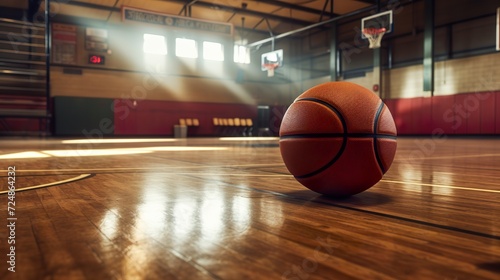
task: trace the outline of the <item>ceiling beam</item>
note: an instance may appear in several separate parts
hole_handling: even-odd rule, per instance
[[[184,5],[179,13],[179,15],[180,15],[188,9],[196,2],[199,0],[191,0],[185,4]]]
[[[276,15],[271,14],[247,9],[249,8],[241,8],[237,7],[211,3],[202,1],[198,1],[191,6],[193,7],[199,7],[224,11],[234,13],[262,18],[266,18],[270,20],[274,20],[286,23],[290,23],[305,26],[316,23],[315,22],[307,21]],[[185,0],[162,0],[162,1],[182,4],[186,4]]]
[[[262,18],[266,18],[270,20],[274,20],[287,23],[305,26],[316,23],[302,20],[260,12],[247,9],[210,3],[201,1],[197,1],[190,5],[192,7],[196,6],[211,9],[220,10],[228,12],[251,16]],[[120,12],[121,10],[120,8],[90,3],[75,1],[70,1],[65,4],[89,8],[109,11]],[[183,5],[186,4],[186,0],[161,0],[167,2],[178,3]]]
[[[322,11],[304,6],[302,6],[281,1],[273,0],[255,0],[252,2],[259,2],[276,6],[290,9],[295,10],[306,12],[319,15],[322,14]],[[339,14],[332,13],[323,13],[324,16],[333,17],[339,16],[337,15]]]
[[[375,8],[372,6],[354,11],[328,20],[317,23],[304,27],[294,30],[290,31],[268,38],[255,42],[245,45],[248,47],[257,47],[265,43],[293,35],[315,28],[317,28],[330,23],[344,19],[350,17],[368,12],[373,10]]]
[[[377,0],[358,0],[356,1],[361,2],[373,5],[377,4]]]
[[[83,2],[75,1],[67,1],[69,2],[65,3],[64,4],[82,7],[87,8],[102,10],[114,12],[119,12],[122,10],[118,7],[114,7],[103,5],[96,4]]]

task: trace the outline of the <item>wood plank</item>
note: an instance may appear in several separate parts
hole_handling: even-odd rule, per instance
[[[281,159],[277,139],[262,140],[249,138],[236,141],[202,138],[160,142],[63,144],[60,140],[45,139],[4,142],[0,156],[12,155],[10,159],[0,159],[7,166],[16,165],[16,187],[30,186],[74,177],[88,172],[95,175],[78,181],[51,187],[16,193],[17,276],[26,279],[44,278],[101,279],[139,278],[164,279],[393,279],[499,279],[500,227],[499,213],[500,185],[497,174],[500,169],[500,148],[494,139],[457,139],[439,134],[433,138],[400,138],[394,163],[382,180],[369,190],[347,199],[332,199],[307,190],[289,174]],[[22,158],[20,151],[30,151],[50,156],[42,158]],[[7,189],[7,174],[6,170],[0,176],[1,189]],[[72,151],[76,157],[60,157],[59,151]],[[13,276],[4,268],[0,273],[2,280]],[[7,196],[1,195],[0,205],[7,205]],[[0,253],[7,250],[5,242],[0,247]]]

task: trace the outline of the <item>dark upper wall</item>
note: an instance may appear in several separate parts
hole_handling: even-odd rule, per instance
[[[491,53],[495,52],[496,16],[496,10],[500,5],[497,0],[487,0],[483,1],[463,0],[455,1],[435,0],[435,55],[437,60],[449,59]],[[400,67],[421,64],[423,56],[424,1],[382,1],[383,11],[388,4],[392,5],[394,16],[394,29],[393,33],[385,35],[382,42],[382,64],[386,67]],[[367,71],[371,71],[373,63],[373,53],[368,47],[368,41],[360,39],[361,17],[370,15],[367,13],[362,15],[339,21],[337,29],[337,48],[341,50],[340,54],[341,76],[350,77],[358,71],[362,75]],[[303,35],[302,46],[300,51],[302,58],[300,62],[301,66],[314,66],[303,68],[313,71],[301,74],[304,76],[313,77],[329,75],[329,63],[317,63],[321,61],[329,62],[329,45],[331,38],[331,31],[316,29]]]
[[[155,70],[153,74],[166,86],[157,88],[146,98],[166,100],[214,102],[218,99],[227,103],[241,102],[245,103],[288,104],[302,88],[294,83],[329,76],[330,66],[329,55],[331,32],[327,25],[275,41],[275,49],[284,49],[285,56],[284,67],[276,72],[276,77],[268,78],[260,69],[260,54],[272,50],[270,42],[251,50],[252,63],[248,65],[239,65],[232,63],[232,45],[235,38],[245,38],[249,43],[268,37],[266,33],[236,29],[234,36],[214,36],[204,33],[196,33],[145,24],[132,24],[122,22],[118,13],[113,13],[108,22],[91,19],[92,13],[73,16],[57,13],[53,16],[52,21],[73,24],[77,27],[76,64],[72,66],[60,64],[54,68],[53,83],[53,95],[81,96],[86,95],[114,98],[120,98],[134,90],[153,71],[142,51],[142,34],[147,33],[166,35],[170,47],[176,36],[187,36],[200,41],[204,39],[223,42],[227,52],[225,63],[205,62],[201,59],[180,59],[175,57],[172,47],[166,57],[152,60]],[[437,60],[449,59],[494,53],[496,0],[473,1],[469,0],[450,1],[436,0],[435,52]],[[395,12],[395,33],[384,36],[382,52],[382,64],[386,67],[401,67],[421,64],[423,50],[423,1],[391,1],[382,1],[383,8],[390,4]],[[340,50],[340,78],[362,77],[372,70],[372,51],[367,46],[367,42],[359,38],[361,17],[370,14],[366,13],[361,15],[344,19],[338,22],[338,36],[337,45]],[[106,58],[106,66],[92,66],[87,63],[88,55],[95,53],[84,49],[86,27],[100,27],[108,29],[111,54],[102,53]],[[67,68],[81,68],[81,75],[67,74]]]

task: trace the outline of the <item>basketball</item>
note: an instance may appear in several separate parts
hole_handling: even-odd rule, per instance
[[[354,195],[368,189],[378,182],[391,166],[396,150],[397,144],[396,137],[397,133],[395,124],[389,109],[378,96],[364,87],[348,82],[329,82],[312,87],[298,96],[287,110],[283,118],[279,133],[280,137],[279,143],[281,155],[288,170],[298,181],[306,187],[320,194],[337,197],[344,197]]]

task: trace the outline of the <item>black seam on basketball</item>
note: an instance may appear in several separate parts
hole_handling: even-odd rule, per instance
[[[295,101],[296,104],[296,102],[305,101],[310,101],[315,102],[321,104],[325,106],[335,113],[339,118],[343,127],[343,133],[344,135],[348,133],[347,130],[347,126],[346,122],[344,118],[338,109],[333,106],[327,102],[320,99],[314,98],[309,98],[303,98]]]
[[[374,134],[373,137],[375,138],[382,139],[386,139],[397,140],[397,136],[388,134]]]
[[[333,106],[327,102],[320,99],[314,98],[303,98],[295,101],[296,102],[305,101],[309,101],[313,102],[318,103],[326,107],[336,114],[341,122],[343,129],[343,133],[338,136],[343,138],[342,144],[340,149],[332,160],[320,168],[310,173],[303,175],[297,176],[293,176],[297,179],[310,177],[320,173],[327,169],[335,163],[340,157],[343,153],[346,147],[347,143],[347,136],[348,134],[346,121],[340,112]]]
[[[396,140],[397,136],[389,134],[384,134],[362,133],[350,133],[346,134],[340,133],[317,133],[315,134],[296,134],[284,135],[280,136],[280,140],[288,139],[307,138],[338,138],[346,136],[348,138],[376,138]]]
[[[373,141],[375,158],[376,158],[378,164],[382,172],[383,175],[386,171],[382,161],[379,154],[378,143],[378,141],[377,136],[375,136]],[[379,107],[377,110],[374,121],[374,129],[373,127],[374,134],[377,135],[378,130],[378,126],[380,118],[380,116],[384,107],[384,103],[381,99]]]
[[[315,133],[311,134],[299,134],[283,135],[280,137],[280,141],[281,139],[285,139],[306,138],[340,138],[345,136],[345,134],[343,133]]]

